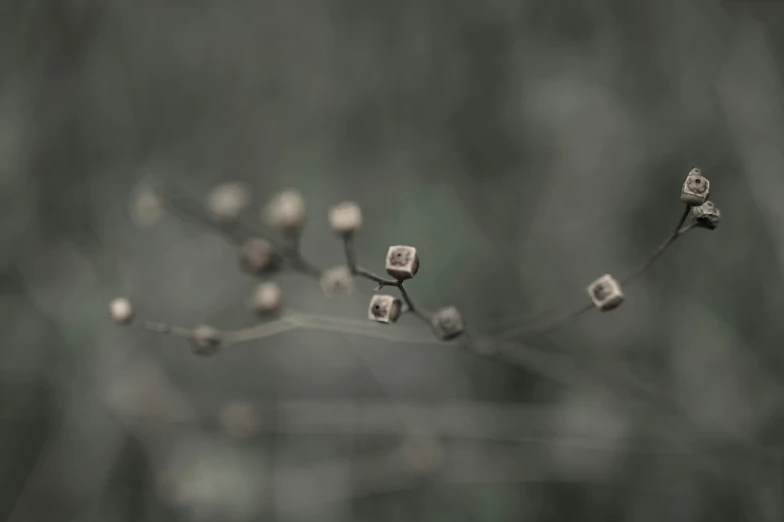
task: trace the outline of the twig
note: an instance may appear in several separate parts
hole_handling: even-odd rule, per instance
[[[553,320],[538,324],[526,325],[512,329],[498,336],[500,341],[508,340],[516,337],[533,334],[543,335],[557,331],[595,308],[594,304],[589,301]],[[627,285],[632,283],[647,271],[677,239],[695,227],[693,223],[683,226],[690,213],[690,207],[686,207],[674,230],[643,264],[631,274],[621,280],[621,285]]]
[[[417,306],[404,286],[404,281],[381,277],[357,265],[357,258],[353,243],[353,237],[350,235],[345,235],[343,240],[345,253],[348,267],[354,275],[370,280],[377,283],[376,291],[384,287],[390,286],[397,287],[406,306],[404,312],[412,313],[426,324],[431,327],[432,313]]]
[[[420,344],[440,344],[436,339],[415,334],[405,337],[375,328],[365,323],[358,323],[342,318],[310,315],[288,310],[280,317],[269,322],[242,329],[223,331],[219,332],[221,341],[225,347],[276,336],[289,331],[298,330],[312,330],[333,333],[357,335],[382,340],[401,343]],[[138,328],[157,333],[191,340],[195,334],[195,328],[191,328],[146,320],[141,320],[134,323]]]
[[[627,285],[633,282],[646,272],[665,251],[680,237],[694,228],[696,224],[690,223],[684,227],[684,224],[690,213],[691,208],[686,206],[685,210],[673,232],[653,253],[645,263],[644,263],[635,271],[621,280],[621,285]]]
[[[299,229],[295,235],[286,235],[286,241],[277,240],[265,231],[256,229],[238,222],[229,228],[220,224],[183,198],[167,197],[165,202],[179,215],[222,235],[232,244],[236,245],[240,238],[258,237],[267,240],[293,269],[315,278],[320,278],[323,272],[303,256],[299,248],[300,240]],[[339,318],[310,316],[294,313],[285,317],[286,324],[269,323],[256,327],[224,333],[225,342],[231,344],[264,338],[297,328],[352,334],[398,342],[431,343],[433,339],[426,341],[420,338],[405,339],[379,330],[367,330],[360,325],[350,324]],[[482,346],[474,343],[465,331],[471,354],[485,357],[492,361],[530,371],[531,365],[513,354],[514,348],[499,348],[503,342],[521,336],[551,333],[571,323],[576,319],[595,308],[591,301],[552,320],[538,320],[503,333]],[[374,291],[391,286],[398,288],[404,303],[403,312],[412,313],[435,332],[432,313],[417,306],[401,280],[379,276],[358,264],[352,234],[343,234],[343,243],[346,262],[352,275],[372,281],[377,285]],[[693,224],[682,226],[691,211],[687,206],[675,230],[637,271],[623,280],[627,284],[637,278],[651,266],[677,238],[694,228]],[[164,324],[147,322],[147,329],[185,337],[191,334],[192,330],[173,327]],[[536,314],[540,317],[546,314]]]

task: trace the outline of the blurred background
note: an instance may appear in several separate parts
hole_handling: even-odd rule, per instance
[[[305,521],[771,521],[784,521],[783,324],[784,115],[782,79],[784,4],[743,2],[483,0],[311,1],[4,0],[0,5],[0,260],[2,349],[0,353],[0,519],[14,522]],[[611,314],[592,312],[553,334],[521,336],[506,345],[518,364],[501,364],[463,344],[426,343],[427,327],[406,315],[397,326],[363,325],[373,284],[362,280],[349,298],[326,299],[317,282],[292,272],[278,276],[288,307],[302,313],[356,320],[346,331],[293,330],[232,347],[210,358],[195,357],[184,340],[111,324],[106,303],[120,294],[134,301],[139,317],[187,326],[205,323],[230,331],[259,323],[244,307],[255,281],[238,270],[235,248],[211,231],[166,214],[152,227],[141,226],[133,203],[159,182],[173,182],[198,203],[216,183],[243,181],[253,190],[252,224],[263,204],[284,188],[297,187],[307,199],[309,222],[301,244],[306,257],[323,268],[344,263],[340,242],[327,227],[327,208],[345,198],[361,203],[366,221],[356,243],[361,264],[381,273],[388,244],[417,246],[423,263],[409,290],[427,309],[452,304],[462,309],[474,339],[493,339],[553,305],[584,302],[586,285],[606,272],[622,277],[644,261],[678,221],[680,185],[695,165],[709,178],[724,220],[716,231],[695,230],[679,241],[626,292],[627,303]]]

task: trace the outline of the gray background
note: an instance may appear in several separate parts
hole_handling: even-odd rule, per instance
[[[784,121],[781,26],[784,4],[744,2],[411,1],[305,0],[165,1],[7,0],[0,5],[0,252],[2,287],[0,518],[14,522],[223,520],[338,521],[424,520],[777,521],[784,519],[784,476],[777,447],[782,444],[782,311]],[[130,220],[129,201],[148,184],[171,179],[198,198],[219,181],[246,181],[255,191],[254,210],[281,189],[297,186],[307,198],[311,218],[302,244],[306,255],[323,267],[342,263],[340,243],[327,229],[326,208],[344,198],[361,202],[366,219],[357,247],[363,264],[380,271],[388,244],[417,246],[423,267],[409,289],[424,306],[458,305],[474,331],[493,336],[560,302],[581,302],[586,284],[605,272],[622,275],[641,263],[678,221],[680,184],[694,165],[703,168],[726,219],[715,232],[695,231],[679,242],[627,293],[628,303],[612,314],[591,313],[559,332],[514,344],[520,367],[499,365],[452,345],[411,344],[427,331],[409,316],[389,330],[397,340],[374,340],[375,325],[350,326],[353,333],[293,331],[240,346],[208,359],[193,357],[184,341],[116,327],[106,319],[106,303],[117,294],[131,297],[143,317],[187,326],[205,322],[230,330],[255,324],[243,305],[254,281],[238,272],[235,252],[220,237],[168,215],[152,229],[141,230]],[[363,320],[371,283],[346,300],[327,300],[314,281],[288,273],[280,277],[289,306],[302,312]],[[237,402],[257,408],[256,435],[232,438],[224,420]]]

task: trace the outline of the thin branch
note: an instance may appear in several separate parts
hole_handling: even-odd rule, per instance
[[[595,308],[593,302],[588,302],[552,320],[537,324],[525,325],[513,329],[498,336],[501,341],[508,340],[520,336],[533,334],[542,335],[554,332],[570,324],[574,321]],[[683,226],[692,209],[687,205],[674,230],[643,264],[631,274],[621,280],[621,285],[624,286],[632,283],[648,270],[677,239],[695,227],[693,223]]]
[[[353,322],[348,319],[334,317],[310,315],[288,310],[280,317],[269,322],[263,324],[241,329],[224,331],[219,332],[224,347],[276,336],[283,333],[294,330],[309,330],[362,336],[386,341],[409,344],[440,344],[435,338],[418,335],[414,332],[407,336],[399,336],[399,328],[393,333],[379,329],[366,323]],[[135,323],[138,328],[160,334],[169,335],[181,338],[190,339],[194,336],[195,329],[165,323],[142,320]]]
[[[420,308],[414,303],[407,290],[406,290],[402,281],[401,281],[396,285],[399,290],[404,301],[407,307],[406,311],[412,313],[421,320],[428,325],[431,325],[432,317],[432,313],[426,310]]]
[[[644,263],[635,271],[621,280],[621,285],[627,285],[632,283],[645,273],[678,238],[695,228],[695,224],[691,223],[685,226],[683,224],[690,211],[690,207],[687,207],[683,217],[674,232],[659,246],[645,263]]]
[[[146,320],[138,321],[138,326],[142,329],[161,334],[184,338],[190,338],[193,334],[193,330],[184,327],[176,326],[161,322],[155,322]]]

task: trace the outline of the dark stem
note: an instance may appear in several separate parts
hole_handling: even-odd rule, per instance
[[[358,269],[356,259],[356,255],[353,243],[353,235],[346,235],[343,242],[344,246],[344,251],[348,267],[352,274],[357,275],[358,273]]]
[[[594,303],[590,302],[582,305],[578,308],[561,316],[554,320],[540,324],[524,326],[502,335],[499,339],[504,340],[523,335],[536,334],[541,335],[554,332],[570,324],[577,319],[595,308]],[[691,211],[691,207],[686,206],[674,230],[644,263],[630,275],[620,280],[621,287],[632,283],[649,269],[655,262],[676,240],[687,232],[694,228],[694,224],[683,226]]]
[[[686,206],[682,216],[674,230],[658,248],[653,253],[646,262],[645,262],[635,271],[620,281],[622,286],[633,282],[646,272],[665,251],[681,236],[693,228],[693,225],[683,226],[691,211],[691,207]]]
[[[404,301],[407,307],[405,311],[412,313],[428,325],[432,327],[431,321],[432,319],[432,313],[416,306],[404,286],[403,281],[399,281],[396,285],[399,290]]]

